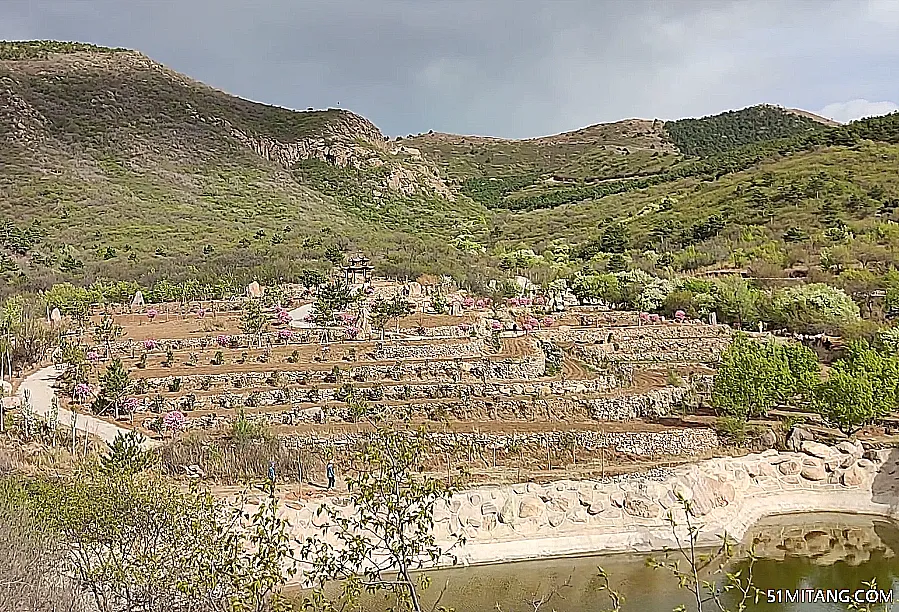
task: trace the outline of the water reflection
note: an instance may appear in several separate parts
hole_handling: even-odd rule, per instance
[[[430,606],[442,590],[441,605],[453,607],[458,612],[495,612],[498,603],[503,612],[534,611],[533,600],[542,598],[555,589],[560,592],[540,610],[560,612],[596,612],[608,607],[608,598],[598,590],[597,565],[606,569],[612,585],[626,596],[625,610],[637,612],[670,610],[681,603],[689,606],[689,593],[679,590],[674,579],[663,571],[647,568],[643,555],[607,555],[443,570],[432,573],[433,584],[422,599]],[[744,548],[752,542],[761,558],[754,566],[755,584],[762,589],[859,589],[862,582],[875,577],[880,588],[895,588],[899,599],[899,526],[877,518],[834,514],[777,516],[758,524],[747,536]],[[764,601],[751,610],[828,612],[847,609],[839,604],[769,604]],[[365,610],[376,612],[387,608],[377,601],[370,601]],[[745,569],[746,561],[737,561],[733,567]]]

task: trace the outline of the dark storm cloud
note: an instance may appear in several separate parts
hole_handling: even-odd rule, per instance
[[[899,58],[899,2],[895,0],[602,1],[592,0],[351,0],[342,1],[256,0],[0,0],[0,38],[40,38],[71,39],[135,48],[181,72],[243,97],[296,108],[340,106],[364,114],[391,135],[434,130],[507,136],[534,136],[627,117],[670,118],[702,115],[765,101],[823,111],[840,120],[891,110],[899,98],[899,86],[893,74]]]

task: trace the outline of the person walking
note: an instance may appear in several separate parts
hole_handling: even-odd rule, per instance
[[[274,493],[275,485],[276,472],[275,471],[275,464],[274,460],[270,460],[268,468],[268,479],[271,489],[272,493]]]
[[[328,489],[331,489],[335,487],[335,475],[333,462],[329,460],[326,468],[326,472],[328,483]]]

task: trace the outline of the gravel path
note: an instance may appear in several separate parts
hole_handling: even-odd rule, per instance
[[[45,418],[49,416],[52,408],[52,399],[55,395],[54,384],[59,373],[55,366],[48,366],[26,377],[19,387],[17,394],[20,398],[24,397],[27,391],[29,401],[34,412]],[[119,433],[126,434],[131,430],[108,422],[90,415],[79,413],[75,416],[71,411],[60,408],[58,416],[59,427],[70,428],[74,416],[76,430],[99,437],[106,442],[112,442]],[[158,441],[150,440],[145,440],[144,447],[148,448],[157,445]]]

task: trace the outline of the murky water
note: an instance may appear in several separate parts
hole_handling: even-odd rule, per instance
[[[652,612],[670,610],[683,603],[691,611],[690,593],[678,589],[675,579],[663,570],[648,568],[644,555],[607,555],[594,557],[561,559],[442,570],[431,573],[433,584],[422,596],[429,609],[442,590],[441,604],[462,612],[496,612],[498,604],[503,612],[534,612],[533,602],[556,590],[557,594],[541,608],[541,612],[598,612],[609,608],[609,599],[598,587],[597,566],[603,567],[609,576],[611,586],[621,592],[626,599],[623,609],[629,612]],[[754,564],[754,584],[762,590],[813,589],[859,589],[863,582],[876,578],[879,589],[893,588],[899,611],[899,526],[881,519],[833,514],[783,516],[768,519],[754,528],[741,548],[754,541],[756,554],[762,558]],[[804,611],[818,612],[846,610],[846,603],[766,603],[767,593],[758,605],[750,605],[749,609],[770,612]],[[386,609],[379,601],[371,601],[365,609],[375,612]],[[746,571],[747,561],[734,561],[731,568]]]

